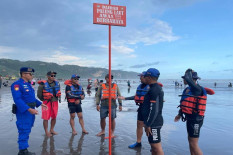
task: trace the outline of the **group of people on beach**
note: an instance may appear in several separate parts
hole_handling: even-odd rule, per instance
[[[137,125],[136,134],[137,138],[136,143],[127,146],[132,149],[142,146],[141,141],[144,127],[150,145],[152,154],[164,155],[161,143],[161,136],[160,132],[163,125],[163,119],[162,112],[164,100],[163,98],[164,94],[161,83],[157,82],[160,75],[160,71],[154,68],[149,68],[148,70],[143,72],[139,75],[141,83],[137,88],[135,96],[127,97],[122,96],[116,83],[109,82],[109,78],[113,79],[113,75],[109,76],[108,73],[105,77],[106,83],[100,83],[96,90],[96,108],[100,113],[100,124],[101,130],[96,136],[100,136],[105,134],[106,119],[109,113],[109,99],[111,99],[111,138],[114,138],[116,112],[117,107],[116,100],[118,100],[119,108],[120,112],[122,109],[122,100],[134,100],[139,107],[137,111]],[[36,154],[28,151],[29,144],[28,146],[29,135],[34,124],[35,116],[39,112],[34,108],[37,107],[42,106],[42,112],[43,126],[47,137],[58,134],[54,129],[58,110],[58,103],[61,99],[61,90],[59,82],[55,80],[57,72],[53,71],[49,71],[47,74],[47,80],[42,80],[38,81],[39,86],[37,92],[37,96],[40,100],[36,99],[34,90],[32,87],[30,82],[33,78],[34,69],[29,67],[22,67],[20,70],[20,76],[22,77],[11,85],[12,96],[15,103],[12,107],[12,112],[16,114],[17,119],[16,123],[19,135],[18,137],[19,155],[29,155]],[[174,120],[176,123],[180,119],[187,122],[188,139],[190,148],[190,153],[193,155],[200,155],[202,153],[198,145],[198,141],[200,133],[200,129],[203,123],[207,94],[206,90],[197,83],[197,79],[199,79],[196,72],[189,68],[182,77],[185,85],[190,85],[183,92],[181,96],[180,107],[179,113]],[[73,74],[70,79],[63,82],[66,86],[65,91],[67,101],[70,114],[70,123],[72,130],[72,134],[76,135],[75,122],[74,120],[77,113],[83,134],[88,134],[84,126],[84,123],[81,104],[85,96],[84,89],[79,83],[80,76]],[[51,121],[50,129],[48,129],[50,117]],[[111,86],[111,94],[109,91],[109,86]]]

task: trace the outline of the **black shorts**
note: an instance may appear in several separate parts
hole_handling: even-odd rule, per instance
[[[200,130],[203,124],[204,117],[202,116],[198,116],[194,117],[187,117],[186,125],[188,134],[188,136],[194,138],[198,138],[200,135]]]
[[[82,109],[81,104],[69,103],[68,102],[68,106],[70,114],[73,113],[78,113],[82,112]]]
[[[151,131],[152,135],[149,135],[148,138],[149,143],[160,143],[161,141],[161,137],[160,132],[161,128],[153,128],[152,126]]]
[[[145,121],[143,120],[142,111],[142,107],[140,105],[137,111],[138,112],[137,115],[137,120],[140,121]]]

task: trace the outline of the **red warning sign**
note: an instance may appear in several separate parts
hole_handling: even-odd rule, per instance
[[[96,24],[112,25],[119,26],[126,26],[126,8],[125,6],[109,5],[107,4],[93,3],[93,23]]]

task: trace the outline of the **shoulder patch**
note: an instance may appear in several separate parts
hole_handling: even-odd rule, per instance
[[[150,100],[151,103],[156,103],[156,101],[154,100]]]
[[[14,85],[14,90],[17,91],[19,90],[19,85]]]

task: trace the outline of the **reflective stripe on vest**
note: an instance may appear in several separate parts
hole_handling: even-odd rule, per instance
[[[135,98],[134,99],[136,103],[143,103],[145,94],[149,91],[149,85],[146,85],[143,89],[142,87],[141,89],[142,85],[141,83],[137,88]]]
[[[78,88],[73,86],[74,85],[70,85],[71,89],[71,93],[70,91],[71,95],[79,96],[83,95],[83,92],[82,87],[80,84]],[[77,98],[71,98],[67,96],[67,101],[70,103],[74,103],[76,99]]]
[[[183,113],[187,114],[191,114],[195,113],[201,115],[199,116],[204,116],[204,115],[206,108],[207,95],[206,91],[202,86],[203,95],[201,96],[193,96],[192,92],[190,91],[190,87],[187,87],[184,91],[182,95],[182,97],[180,103],[180,107]]]
[[[109,99],[109,88],[107,88],[106,84],[102,84],[102,99],[101,97],[102,101],[104,99]],[[117,97],[117,84],[113,83],[113,85],[111,89],[111,99],[116,99]]]
[[[59,83],[57,81],[53,81],[55,82],[55,86],[53,87],[51,87],[47,81],[42,81],[44,84],[43,95],[43,99],[46,100],[50,100],[54,97],[59,97],[61,96],[60,87]],[[55,89],[56,96],[53,95],[53,89]]]

